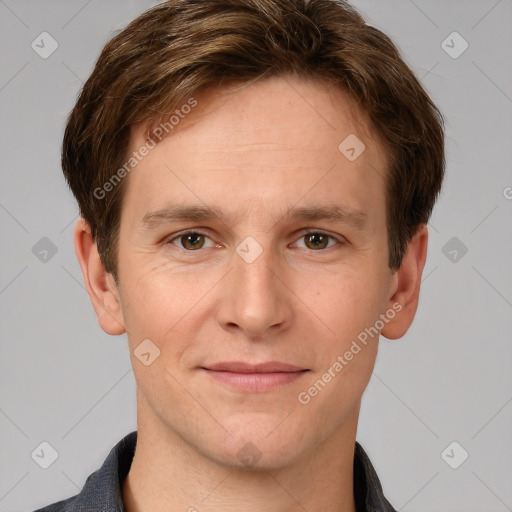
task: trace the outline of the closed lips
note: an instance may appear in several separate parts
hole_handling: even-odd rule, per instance
[[[238,373],[288,373],[305,371],[309,370],[297,366],[279,362],[271,362],[255,364],[252,364],[239,361],[235,361],[231,362],[221,362],[201,368],[212,371],[218,371]]]

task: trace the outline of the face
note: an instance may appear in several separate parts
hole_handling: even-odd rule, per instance
[[[198,104],[175,127],[171,135],[158,144],[129,174],[119,236],[119,298],[139,394],[139,418],[183,439],[199,453],[219,463],[242,466],[244,454],[261,458],[260,466],[277,467],[293,462],[342,430],[358,414],[360,399],[373,370],[379,336],[368,337],[365,345],[360,334],[370,327],[382,329],[382,315],[392,307],[393,276],[388,267],[384,179],[386,154],[344,94],[319,81],[279,77],[260,81],[248,86],[194,96]],[[142,125],[134,127],[131,143],[133,152],[145,144]],[[136,356],[144,347],[146,366]],[[348,147],[339,144],[352,134]]]

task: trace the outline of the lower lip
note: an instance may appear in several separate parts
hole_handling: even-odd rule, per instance
[[[211,377],[236,389],[244,391],[253,392],[269,391],[296,380],[308,372],[307,371],[287,372],[257,373],[240,373],[225,371],[215,371],[204,369]]]

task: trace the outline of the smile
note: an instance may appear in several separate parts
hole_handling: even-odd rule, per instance
[[[301,378],[309,370],[286,364],[273,362],[254,365],[238,362],[222,363],[200,368],[200,370],[208,375],[217,381],[227,385],[232,388],[242,391],[251,392],[260,392],[272,390]]]

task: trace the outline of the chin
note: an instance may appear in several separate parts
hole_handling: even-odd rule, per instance
[[[290,432],[291,424],[285,427],[284,422],[280,425],[283,419],[272,418],[273,421],[249,421],[245,427],[239,423],[237,429],[232,427],[227,429],[234,435],[225,434],[222,440],[210,440],[204,444],[204,452],[208,453],[208,457],[217,462],[232,468],[245,469],[256,472],[274,470],[286,467],[296,461],[300,454],[306,450],[305,444],[304,425],[299,429],[295,426]],[[212,450],[212,446],[217,448]]]

